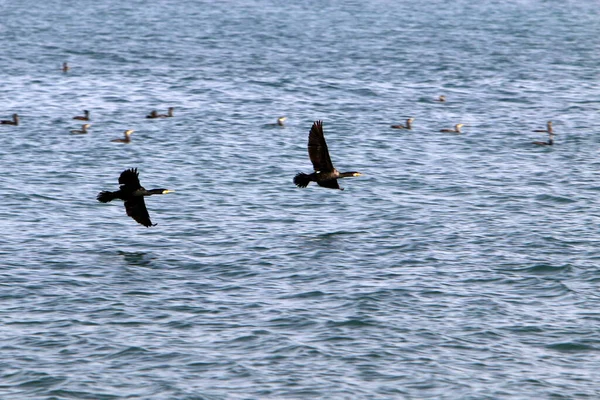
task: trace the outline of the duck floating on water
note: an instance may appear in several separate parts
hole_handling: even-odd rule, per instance
[[[454,128],[455,129],[441,129],[440,132],[451,133],[462,133],[461,128],[465,125],[463,124],[456,124]]]
[[[19,117],[16,113],[12,115],[12,120],[2,120],[1,119],[0,124],[10,125],[13,125],[18,126],[19,124]]]
[[[71,130],[70,133],[75,134],[84,134],[88,133],[88,130],[86,129],[90,128],[91,125],[89,124],[83,124],[81,128],[81,130]]]
[[[130,143],[131,141],[130,135],[135,131],[133,130],[128,130],[124,131],[124,138],[115,139],[111,140],[111,142],[124,143]]]
[[[411,130],[412,128],[412,122],[416,119],[412,118],[408,118],[406,121],[406,125],[399,124],[397,125],[391,125],[391,128],[396,129],[404,129]]]
[[[73,117],[74,120],[78,120],[89,121],[90,119],[90,114],[88,110],[82,110],[84,111],[84,115],[82,116],[77,116]]]

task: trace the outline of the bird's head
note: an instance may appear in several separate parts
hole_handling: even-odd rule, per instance
[[[159,189],[162,190],[162,194],[166,194],[175,192],[174,190],[166,189]]]
[[[362,173],[358,172],[352,172],[352,176],[355,177],[362,176]]]
[[[128,136],[132,134],[132,133],[136,131],[132,130],[127,130],[123,133],[127,136]]]

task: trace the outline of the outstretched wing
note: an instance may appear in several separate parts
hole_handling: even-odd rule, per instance
[[[137,222],[147,227],[151,227],[153,225],[150,219],[149,214],[146,208],[144,198],[141,196],[137,196],[125,201],[126,214]]]
[[[321,181],[317,181],[317,184],[320,186],[327,188],[343,190],[339,186],[337,179],[333,179],[331,180]]]
[[[314,122],[309,133],[308,150],[309,156],[315,171],[327,172],[331,172],[334,168],[330,158],[326,142],[324,137],[322,120]]]
[[[127,187],[131,189],[131,190],[135,190],[141,187],[139,180],[139,174],[136,167],[131,169],[128,169],[122,172],[119,178],[119,184]]]

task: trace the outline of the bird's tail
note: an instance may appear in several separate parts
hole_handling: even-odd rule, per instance
[[[99,201],[105,203],[109,202],[117,198],[116,192],[104,191],[103,191],[98,194],[97,199]]]
[[[303,188],[307,187],[311,180],[309,175],[304,173],[300,173],[296,174],[293,180],[295,185],[299,187]]]

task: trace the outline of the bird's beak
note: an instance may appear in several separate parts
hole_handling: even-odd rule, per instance
[[[167,189],[162,192],[164,194],[172,193],[176,191],[172,190]]]
[[[359,172],[357,172],[352,175],[356,177],[358,176],[362,176],[363,174]]]

